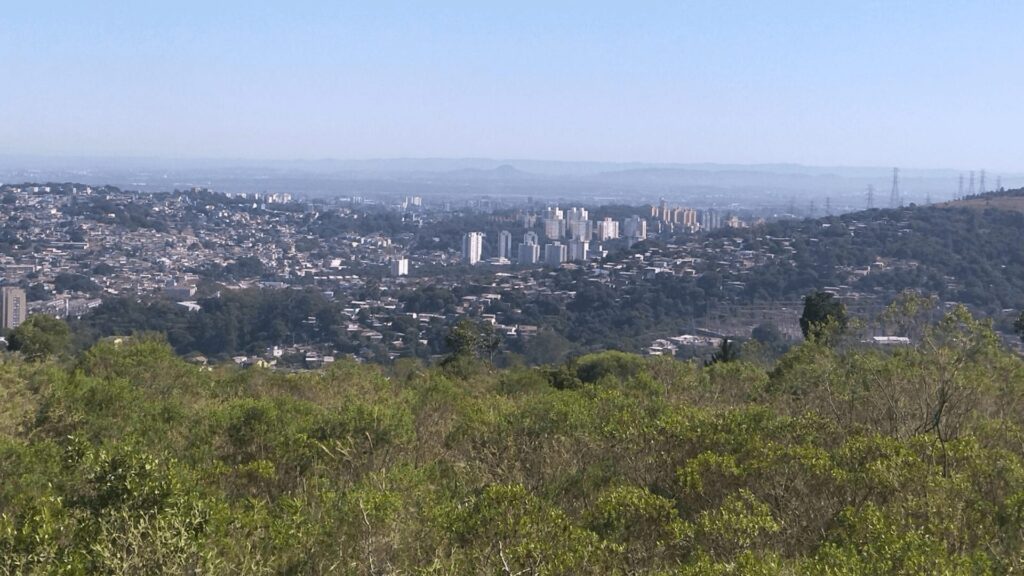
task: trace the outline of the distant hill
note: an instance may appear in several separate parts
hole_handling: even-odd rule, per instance
[[[943,207],[956,207],[961,208],[984,209],[992,208],[993,209],[1006,210],[1018,212],[1024,212],[1024,188],[1021,189],[1007,190],[976,195],[965,199],[948,202],[939,205]]]
[[[442,173],[438,177],[445,179],[460,180],[477,180],[494,181],[517,180],[528,180],[541,178],[542,176],[521,170],[509,164],[504,164],[490,169],[473,168],[469,168],[454,170]]]

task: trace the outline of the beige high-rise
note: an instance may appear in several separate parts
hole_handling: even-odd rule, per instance
[[[14,329],[23,322],[28,316],[26,293],[23,289],[15,287],[4,287],[0,289],[0,322],[5,329]]]

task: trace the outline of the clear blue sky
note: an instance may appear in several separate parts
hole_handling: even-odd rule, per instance
[[[807,1],[529,2],[252,1],[30,1],[5,2],[0,22],[0,153],[245,158],[499,157],[580,160],[691,162],[767,162],[1024,170],[1024,1]]]

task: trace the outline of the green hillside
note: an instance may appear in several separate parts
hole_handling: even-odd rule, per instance
[[[897,321],[917,344],[884,350],[837,338],[801,344],[768,365],[748,346],[745,358],[707,365],[609,352],[582,357],[564,365],[499,370],[468,352],[433,367],[401,362],[391,368],[342,363],[320,373],[197,367],[180,360],[160,338],[104,341],[78,357],[29,360],[12,353],[0,360],[0,574],[1003,574],[1024,571],[1024,361],[1002,348],[989,328],[957,308],[933,325],[922,325],[912,302],[905,302]]]

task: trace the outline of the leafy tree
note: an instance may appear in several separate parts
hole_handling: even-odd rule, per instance
[[[11,331],[8,337],[10,350],[20,352],[30,359],[38,359],[62,354],[68,351],[70,343],[70,329],[65,322],[47,315],[38,314],[30,316],[21,324]]]
[[[453,358],[467,358],[485,356],[491,361],[500,344],[500,340],[494,332],[492,325],[485,322],[477,323],[467,319],[462,319],[449,331],[445,339],[447,345],[451,351]]]
[[[783,342],[784,338],[782,333],[774,323],[768,322],[757,325],[753,330],[751,335],[753,339],[766,346],[776,346]]]
[[[848,322],[848,318],[845,306],[833,294],[822,291],[817,291],[804,297],[804,309],[799,321],[804,337],[820,337],[826,334],[825,329],[827,325],[834,324],[837,330],[841,331],[845,329]]]
[[[742,345],[735,340],[728,338],[723,338],[719,346],[707,363],[710,364],[731,362],[740,358],[742,353]]]

